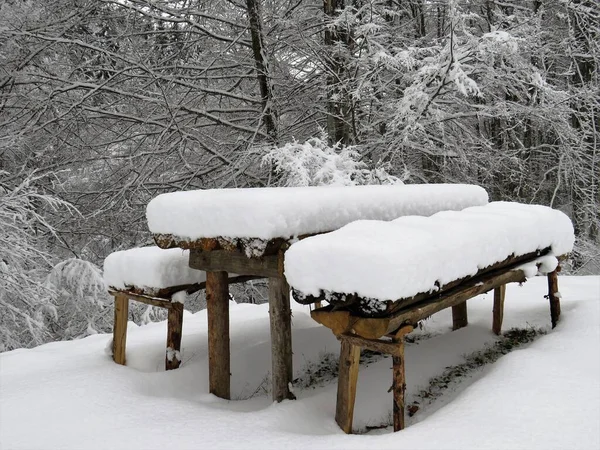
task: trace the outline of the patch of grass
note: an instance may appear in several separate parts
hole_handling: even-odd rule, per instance
[[[300,371],[301,374],[293,381],[294,388],[301,389],[315,388],[318,386],[323,386],[330,383],[338,377],[339,365],[339,355],[329,352],[324,352],[319,354],[318,361],[307,361]],[[362,348],[360,360],[360,365],[367,366],[389,356]],[[405,337],[406,344],[418,344],[419,341],[431,338],[433,335],[429,333],[410,335]]]
[[[495,362],[502,356],[523,345],[531,342],[540,336],[546,334],[545,330],[541,328],[512,328],[501,335],[497,341],[492,345],[482,350],[476,351],[465,356],[465,361],[458,365],[446,367],[445,371],[441,375],[431,378],[429,381],[428,387],[422,390],[416,395],[417,399],[407,406],[407,412],[410,417],[417,413],[423,403],[430,404],[438,398],[443,395],[450,385],[459,383],[461,379],[469,375],[484,366]]]
[[[338,377],[339,367],[339,355],[330,352],[320,353],[318,361],[307,361],[301,370],[301,375],[292,381],[294,388],[303,389],[314,388],[328,384]],[[361,352],[360,365],[366,366],[386,357],[380,353],[364,349]]]
[[[337,378],[338,374],[339,356],[329,352],[319,353],[319,359],[316,361],[307,361],[301,370],[301,375],[292,381],[294,388],[303,389],[311,388],[313,389],[318,386],[322,386]]]

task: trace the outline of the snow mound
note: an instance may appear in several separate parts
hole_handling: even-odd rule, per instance
[[[198,190],[163,194],[155,198],[148,204],[146,213],[150,231],[156,234],[171,234],[178,237],[191,240],[216,237],[273,239],[279,237],[285,238],[334,230],[358,219],[391,220],[404,215],[419,215],[428,216],[442,210],[460,210],[467,207],[486,204],[489,196],[482,187],[471,185],[438,185],[408,185],[338,186]]]
[[[132,286],[141,289],[160,289],[175,286],[198,283],[205,281],[205,272],[192,269],[188,266],[189,256],[189,251],[176,248],[166,250],[153,246],[115,252],[109,255],[104,262],[104,280],[108,286],[118,289],[126,289]]]
[[[357,221],[331,233],[308,238],[292,245],[285,255],[285,274],[290,285],[305,295],[318,295],[323,291],[353,294],[381,300],[394,300],[410,297],[419,293],[435,291],[440,285],[474,274],[479,270],[501,261],[512,255],[518,256],[550,247],[554,255],[562,255],[571,252],[574,240],[573,226],[569,218],[562,212],[543,206],[504,202],[495,202],[487,205],[468,208],[462,211],[442,211],[430,217],[407,216],[390,222],[374,221]],[[552,267],[547,261],[544,266]]]

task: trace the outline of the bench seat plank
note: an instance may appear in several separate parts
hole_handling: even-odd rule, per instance
[[[488,205],[468,208],[462,211],[444,211],[429,217],[402,217],[391,222],[373,221],[359,221],[327,234],[311,237],[293,244],[285,255],[285,275],[294,290],[294,298],[301,303],[310,303],[325,299],[357,304],[367,316],[388,315],[403,305],[393,303],[401,299],[413,302],[423,299],[442,288],[475,276],[483,270],[489,270],[515,262],[530,262],[531,254],[535,257],[548,253],[549,257],[540,261],[542,272],[551,272],[557,265],[556,257],[570,252],[574,241],[573,227],[569,218],[562,212],[543,206],[503,202],[495,202]]]

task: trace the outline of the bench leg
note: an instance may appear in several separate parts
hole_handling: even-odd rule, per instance
[[[559,320],[560,315],[561,311],[560,304],[560,298],[558,294],[558,272],[560,272],[560,266],[558,266],[555,271],[552,272],[547,275],[548,281],[548,295],[550,306],[552,328],[555,328]]]
[[[229,292],[227,272],[221,271],[217,272],[206,272],[206,290],[208,325],[209,376],[209,392],[221,398],[230,399],[230,345],[229,322]]]
[[[500,335],[501,333],[503,318],[504,303],[505,297],[506,285],[504,284],[494,289],[493,319],[492,331],[497,335]]]
[[[115,301],[114,306],[113,343],[113,359],[117,364],[126,365],[126,347],[127,327],[129,303],[128,297],[122,294],[117,294],[113,297]]]
[[[464,327],[468,325],[467,302],[465,301],[457,305],[452,306],[452,312],[453,330],[456,330],[460,328]]]
[[[405,417],[404,413],[405,409],[405,392],[406,388],[405,377],[404,339],[404,338],[403,336],[393,341],[398,344],[398,350],[393,356],[393,420],[394,432],[404,429],[405,425]]]
[[[337,423],[344,432],[348,434],[352,434],[352,427],[358,375],[361,348],[348,342],[348,340],[341,338],[341,345],[339,367],[339,373],[335,419]]]
[[[176,369],[180,366],[181,360],[181,352],[182,329],[183,319],[183,304],[174,302],[168,310],[167,337],[167,350],[165,362],[165,369],[168,370]]]
[[[286,399],[295,399],[294,394],[290,390],[290,385],[293,380],[292,347],[291,324],[291,313],[289,292],[290,288],[285,278],[274,278],[269,278],[269,308],[270,324],[272,371],[272,397],[274,401],[280,402]]]

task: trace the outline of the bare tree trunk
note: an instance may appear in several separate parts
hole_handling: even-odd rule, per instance
[[[351,144],[351,127],[352,103],[348,93],[346,84],[349,80],[347,63],[345,57],[350,55],[351,34],[349,30],[339,26],[326,24],[324,35],[325,44],[329,50],[327,58],[327,128],[330,144],[338,143],[345,145]],[[324,13],[330,20],[334,20],[339,14],[339,10],[344,8],[344,0],[324,0]],[[345,56],[343,50],[348,50]]]
[[[598,240],[598,211],[594,206],[599,195],[598,186],[598,167],[594,162],[597,158],[597,138],[600,127],[600,109],[594,101],[583,101],[576,99],[573,105],[572,126],[581,132],[584,139],[584,160],[590,164],[589,173],[585,174],[578,172],[571,187],[573,206],[573,220],[576,236],[593,241]],[[574,6],[571,15],[571,20],[576,48],[576,52],[573,57],[574,72],[571,79],[574,86],[584,92],[585,88],[593,84],[597,63],[593,56],[591,41],[600,37],[592,28],[592,14],[588,17],[586,21],[581,11],[587,10],[592,11],[595,2],[590,0],[573,0]],[[583,262],[575,254],[574,263],[577,266]]]
[[[262,120],[268,134],[274,143],[277,141],[276,113],[274,107],[273,87],[270,81],[270,76],[262,27],[262,20],[260,8],[260,0],[246,0],[246,2],[251,33],[253,54],[256,66],[258,81],[261,95],[263,110]]]

